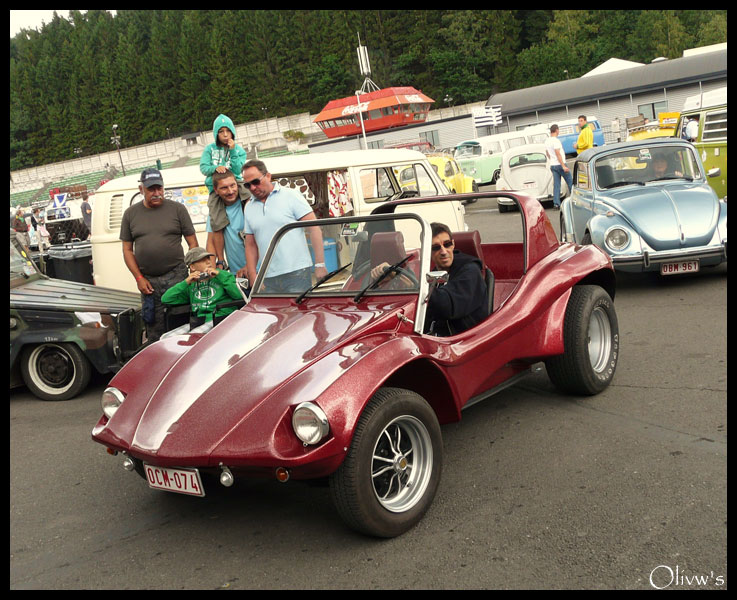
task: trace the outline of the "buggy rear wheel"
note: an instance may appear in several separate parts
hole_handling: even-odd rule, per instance
[[[611,383],[617,366],[619,354],[619,343],[618,322],[612,299],[603,288],[593,285],[573,286],[566,310],[564,322],[564,354],[545,360],[547,372],[553,383],[563,392],[585,395],[592,395],[600,392]]]

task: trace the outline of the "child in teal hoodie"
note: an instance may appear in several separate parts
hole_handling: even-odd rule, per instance
[[[185,262],[191,271],[186,279],[168,289],[161,297],[162,303],[172,305],[191,304],[191,325],[192,319],[206,322],[213,320],[214,316],[221,317],[227,315],[236,310],[235,307],[223,308],[216,312],[216,305],[230,301],[243,299],[234,276],[228,271],[213,268],[212,263],[213,254],[200,247],[196,247],[189,250],[185,256]]]
[[[242,182],[242,170],[247,158],[245,150],[239,145],[235,143],[235,127],[231,119],[223,114],[219,114],[213,124],[213,136],[215,141],[207,146],[202,154],[200,162],[200,172],[206,176],[205,183],[210,193],[208,205],[210,220],[210,226],[213,232],[218,232],[228,225],[229,221],[223,204],[218,195],[213,192],[212,175],[216,172],[230,171],[235,177],[238,182]]]

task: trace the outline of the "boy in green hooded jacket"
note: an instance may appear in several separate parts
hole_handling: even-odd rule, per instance
[[[229,223],[224,204],[218,195],[214,192],[212,176],[215,172],[222,172],[229,171],[235,175],[237,183],[242,186],[242,169],[247,159],[246,153],[242,146],[235,143],[235,127],[231,119],[224,114],[220,114],[213,122],[213,136],[215,141],[207,146],[201,155],[200,166],[201,173],[206,176],[205,183],[210,193],[208,200],[208,207],[210,222],[210,228],[214,234],[213,239],[218,255],[223,255],[224,241],[222,231]]]

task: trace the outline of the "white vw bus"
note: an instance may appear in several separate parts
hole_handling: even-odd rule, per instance
[[[448,194],[447,189],[424,155],[418,151],[380,149],[324,153],[266,158],[264,162],[274,182],[300,190],[319,218],[348,215],[367,215],[379,204],[407,192],[422,196]],[[122,290],[137,291],[134,279],[124,263],[119,233],[123,214],[128,207],[143,199],[139,191],[139,174],[108,181],[96,191],[91,236],[94,281],[96,285]],[[196,231],[199,245],[204,247],[207,239],[206,227],[208,191],[198,165],[162,170],[165,190],[168,198],[182,203],[187,207]],[[428,222],[438,221],[446,224],[453,231],[465,231],[464,209],[459,201],[422,206],[421,215]],[[414,171],[414,177],[405,177],[408,169]]]

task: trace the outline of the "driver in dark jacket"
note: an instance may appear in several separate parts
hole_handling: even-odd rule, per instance
[[[425,323],[425,332],[437,336],[445,336],[454,335],[474,326],[487,316],[487,290],[482,273],[482,264],[479,259],[455,250],[451,233],[446,225],[439,223],[431,223],[432,237],[431,256],[436,269],[447,271],[449,276],[448,283],[435,289],[429,298]]]

